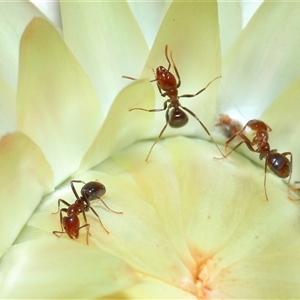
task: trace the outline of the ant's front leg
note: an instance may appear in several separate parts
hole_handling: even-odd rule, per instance
[[[168,106],[168,102],[171,100],[169,99],[165,101],[164,104],[164,108],[160,109],[150,109],[150,110],[142,108],[133,108],[129,109],[129,111],[136,110],[141,110],[149,112],[158,112],[166,110]]]
[[[74,186],[74,183],[80,183],[84,184],[86,183],[81,180],[71,180],[70,183],[70,185],[74,195],[75,195],[76,199],[77,199],[81,198],[79,197],[77,192]]]
[[[206,86],[196,93],[194,94],[185,94],[178,97],[179,98],[185,97],[189,98],[194,97],[198,95],[207,89],[209,85],[215,81],[216,80],[222,77],[223,76],[219,76],[215,78],[209,82]]]

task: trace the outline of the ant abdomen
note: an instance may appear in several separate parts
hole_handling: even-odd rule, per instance
[[[86,199],[89,201],[95,200],[98,199],[106,193],[106,189],[104,185],[101,183],[96,181],[92,181],[87,183],[82,187],[81,192],[81,193],[84,197]]]
[[[176,109],[172,109],[174,110],[170,110],[168,122],[169,122],[169,126],[173,128],[178,128],[182,127],[188,123],[188,116],[182,110]]]
[[[290,176],[291,174],[292,166],[290,160],[285,156],[279,153],[270,153],[272,154],[267,157],[267,164],[269,167],[278,177],[282,178],[286,178]]]

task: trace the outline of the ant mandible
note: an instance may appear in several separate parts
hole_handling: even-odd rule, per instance
[[[269,126],[262,121],[255,119],[247,122],[247,124],[238,132],[226,141],[225,148],[225,152],[227,152],[227,148],[232,141],[237,137],[243,139],[233,149],[222,158],[216,158],[218,159],[222,159],[228,156],[238,148],[241,144],[245,143],[249,150],[253,152],[259,153],[260,160],[265,158],[264,179],[264,188],[266,200],[268,201],[268,198],[266,188],[266,180],[267,166],[272,170],[274,174],[281,178],[285,178],[289,177],[288,184],[289,185],[292,173],[292,153],[290,152],[278,153],[276,149],[270,150],[270,146],[268,142],[268,132],[272,131]],[[243,133],[249,127],[254,133],[254,137],[251,142]],[[287,155],[290,155],[290,160],[288,159]],[[256,145],[256,148],[252,147]]]
[[[97,217],[100,223],[106,232],[109,233],[101,221],[100,217],[90,204],[90,201],[100,199],[105,206],[109,210],[113,212],[118,214],[122,214],[124,212],[118,212],[113,210],[109,208],[101,198],[106,192],[105,186],[99,182],[93,181],[86,183],[80,180],[72,180],[70,183],[72,191],[76,198],[74,204],[70,204],[66,201],[62,199],[58,199],[58,210],[55,214],[60,212],[60,222],[62,231],[53,231],[53,235],[54,234],[59,237],[64,233],[67,233],[70,238],[75,239],[79,238],[79,229],[87,227],[86,242],[88,245],[88,237],[89,233],[90,225],[87,221],[86,214],[90,209]],[[80,183],[84,184],[81,190],[81,196],[79,196],[74,186],[74,183]],[[78,217],[82,212],[85,223],[84,225],[80,226],[80,221]],[[69,208],[64,208],[60,209],[60,203],[64,204]],[[62,213],[66,213],[68,215],[63,217]]]
[[[142,108],[132,108],[128,111],[137,110],[141,110],[149,112],[155,112],[166,111],[166,124],[165,124],[156,140],[152,146],[145,160],[147,161],[155,144],[159,141],[165,130],[169,124],[172,128],[178,128],[182,127],[188,123],[188,116],[183,110],[187,112],[197,120],[209,136],[223,157],[224,157],[222,152],[206,127],[196,115],[195,113],[180,104],[179,99],[185,97],[189,98],[194,97],[205,91],[212,82],[222,77],[220,76],[216,77],[211,81],[203,88],[195,94],[185,94],[178,97],[178,89],[181,85],[181,81],[179,73],[175,64],[172,57],[172,51],[170,54],[171,62],[168,56],[168,44],[165,47],[165,55],[168,62],[168,67],[167,69],[162,66],[160,66],[156,69],[155,78],[156,79],[149,81],[152,82],[156,81],[158,89],[162,97],[170,97],[164,103],[164,107],[161,109],[150,109],[150,110]],[[175,77],[170,71],[172,63],[176,74],[178,81],[178,83]],[[121,77],[128,79],[135,80],[137,79],[132,77],[126,76]]]

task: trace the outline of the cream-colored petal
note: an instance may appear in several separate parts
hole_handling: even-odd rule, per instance
[[[0,138],[6,134],[12,132],[16,131],[17,127],[16,103],[16,92],[1,76],[0,79]]]
[[[18,123],[19,129],[31,137],[41,148],[54,171],[56,184],[76,171],[83,156],[90,145],[102,121],[101,112],[98,99],[89,79],[64,43],[59,34],[54,27],[42,19],[34,19],[29,25],[23,35],[21,43],[21,48],[19,80],[17,95]]]
[[[60,11],[60,7],[59,0],[46,1],[34,0],[30,0],[43,14],[48,17],[48,19],[56,25],[56,27],[61,29],[62,28],[62,24]]]
[[[93,213],[87,212],[87,221],[91,226],[90,247],[98,247],[128,263],[139,274],[142,284],[113,295],[136,298],[146,295],[155,297],[163,287],[176,299],[176,289],[178,289],[178,297],[209,297],[214,298],[226,296],[232,298],[239,297],[244,283],[254,286],[257,281],[255,275],[256,271],[265,284],[260,284],[253,292],[256,298],[264,298],[266,289],[272,297],[282,288],[275,279],[266,271],[268,267],[274,268],[275,257],[289,257],[278,262],[282,278],[286,277],[290,283],[298,280],[300,273],[298,248],[300,244],[299,206],[293,202],[289,201],[286,186],[272,174],[267,175],[267,190],[270,202],[265,201],[262,170],[235,153],[225,161],[216,161],[212,158],[218,153],[214,145],[201,141],[179,137],[160,141],[154,149],[150,160],[146,163],[144,159],[152,144],[151,142],[141,142],[132,146],[104,161],[91,171],[80,174],[74,178],[86,181],[98,180],[106,186],[106,193],[102,198],[110,208],[124,214],[117,214],[110,211],[99,201],[90,202],[99,215],[103,224],[111,233],[106,233]],[[32,236],[46,235],[60,228],[59,215],[50,213],[57,211],[57,199],[62,198],[72,204],[76,200],[67,182],[60,190],[47,197],[28,224]],[[85,244],[86,232],[82,228],[78,241],[72,240],[75,245],[79,242]],[[283,290],[288,295],[295,295],[297,287],[290,292],[287,284]],[[297,254],[289,258],[293,249]],[[263,257],[267,258],[264,263],[259,264]],[[61,239],[70,239],[66,234]],[[75,187],[80,191],[81,185]],[[246,285],[245,292],[249,291]]]
[[[270,201],[266,201],[263,188],[263,172],[248,161],[234,154],[228,161],[215,161],[211,158],[213,150],[201,142],[197,143],[191,140],[174,139],[167,142],[167,146],[173,157],[173,162],[177,176],[182,205],[181,210],[183,217],[183,226],[186,230],[187,242],[192,253],[199,266],[199,280],[202,284],[202,290],[213,298],[216,292],[233,297],[253,298],[274,297],[280,292],[291,297],[300,292],[299,288],[291,289],[287,284],[284,288],[276,283],[280,277],[286,277],[286,282],[296,281],[300,274],[299,254],[289,259],[283,259],[277,262],[278,267],[281,271],[281,275],[276,278],[270,276],[269,267],[274,268],[275,257],[288,257],[292,249],[296,252],[300,244],[298,205],[289,201],[286,186],[271,174],[267,175],[267,190]],[[250,265],[249,261],[261,260],[262,255],[269,259],[263,263]],[[263,283],[256,285],[257,280],[255,273],[258,273]],[[290,268],[294,269],[293,274],[289,273]],[[186,157],[179,153],[189,153]],[[245,281],[249,287],[244,287]],[[199,159],[195,160],[198,154]],[[235,267],[238,271],[234,272]]]
[[[271,173],[267,177],[267,190],[270,201],[265,200],[262,170],[236,154],[225,161],[214,161],[212,157],[217,154],[215,147],[204,142],[183,138],[175,138],[160,142],[148,163],[143,162],[144,155],[152,143],[142,143],[112,158],[113,162],[130,174],[143,193],[145,201],[153,207],[163,229],[159,230],[167,236],[177,254],[194,276],[199,272],[199,281],[202,285],[197,295],[208,295],[212,292],[233,297],[240,297],[239,291],[242,290],[242,283],[248,280],[253,287],[255,283],[255,272],[262,274],[255,264],[252,268],[246,263],[250,260],[257,260],[270,253],[269,261],[261,265],[262,270],[267,268],[273,262],[272,257],[282,255],[287,258],[292,248],[295,252],[300,243],[298,205],[288,200],[287,187]],[[108,161],[101,164],[96,168],[105,173],[98,179],[112,185],[106,194],[111,205],[116,201],[120,204],[112,208],[124,212],[123,218],[128,217],[124,214],[131,209],[139,210],[139,204],[131,204],[131,189],[135,186],[129,181],[118,187],[116,181],[117,176],[125,176],[121,169],[116,167]],[[103,215],[105,223],[116,235],[120,226],[126,233],[127,237],[133,234],[143,234],[142,227],[131,215],[125,222],[128,226],[115,224],[117,218],[110,225],[108,215]],[[286,276],[291,283],[299,278],[300,268],[292,267],[293,263],[298,264],[299,254],[288,260],[279,261],[282,276]],[[263,280],[265,284],[258,285],[255,295],[259,297],[265,296],[264,289],[274,290],[269,294],[275,296],[279,288],[268,272],[264,272]],[[144,217],[146,206],[138,214],[148,226],[152,223],[150,218]],[[161,249],[155,254],[166,263],[165,253],[167,249]],[[113,253],[121,253],[124,249],[114,250],[113,243],[105,242],[106,246],[112,248]],[[289,295],[295,295],[297,289],[292,290],[286,285],[285,292]],[[234,275],[226,273],[234,265],[239,271]],[[117,192],[122,189],[121,201],[117,195],[108,195]],[[139,233],[127,233],[133,228],[139,228]],[[148,247],[139,242],[138,246],[144,249]],[[186,291],[197,294],[189,287]],[[152,241],[156,240],[156,235],[152,234]],[[130,247],[128,253],[136,253]],[[126,234],[118,235],[118,240]],[[131,160],[126,157],[131,153]],[[291,266],[294,272],[289,273]],[[111,182],[105,174],[109,174]]]
[[[127,75],[135,77],[139,76],[141,72],[148,54],[148,49],[145,40],[137,23],[126,1],[111,2],[101,1],[96,1],[92,2],[79,0],[70,2],[61,1],[61,8],[64,36],[66,42],[91,79],[92,83],[98,94],[105,113],[109,110],[111,104],[121,88],[128,84],[128,80],[122,79],[122,75]]]
[[[148,2],[134,1],[129,1],[128,4],[136,19],[138,24],[141,29],[146,40],[150,50],[156,37],[157,33],[165,15],[171,4],[171,2],[165,0],[163,1]]]
[[[217,5],[215,1],[209,2],[200,1],[187,3],[180,1],[174,1],[166,14],[159,31],[148,59],[142,76],[153,79],[152,68],[156,68],[161,65],[167,68],[168,64],[165,55],[165,45],[169,45],[169,51],[172,51],[174,60],[181,78],[181,85],[179,89],[179,95],[196,93],[207,85],[211,80],[220,75],[221,64],[220,59],[221,52],[220,48]],[[209,129],[213,126],[213,122],[215,114],[215,95],[218,84],[218,80],[209,86],[207,90],[200,95],[194,98],[182,98],[180,102],[195,113]],[[189,115],[190,123],[183,127],[175,129],[167,128],[164,136],[173,135],[186,134],[200,136],[206,139],[210,139],[198,122]],[[155,113],[155,125],[150,135],[152,138],[157,137],[165,122],[164,113]],[[163,103],[167,98],[162,98],[156,87],[156,102],[155,107],[149,108],[163,108]],[[170,72],[175,73],[172,67]],[[143,107],[148,108],[145,104]]]
[[[188,292],[193,292],[192,277],[186,265],[194,263],[190,261],[183,263],[171,244],[163,226],[153,207],[145,201],[147,196],[140,186],[135,183],[129,174],[113,161],[109,160],[102,164],[100,169],[105,171],[89,171],[75,178],[86,182],[98,180],[105,185],[107,193],[102,197],[108,207],[124,214],[117,214],[110,211],[99,201],[92,201],[91,204],[99,215],[104,226],[110,233],[105,232],[96,216],[91,212],[87,212],[87,221],[90,225],[89,247],[98,247],[126,262],[140,274],[142,279],[144,275],[165,282],[170,285],[178,286]],[[54,230],[60,230],[59,214],[50,214],[57,211],[57,201],[59,197],[70,203],[74,203],[75,199],[68,182],[59,191],[46,198],[33,217],[28,223],[28,229],[25,233],[25,238],[42,236],[47,235]],[[76,244],[80,242],[86,244],[86,230],[82,228],[78,241],[71,241]],[[184,239],[177,239],[179,248],[185,248]],[[79,193],[82,185],[77,183],[76,187]],[[66,234],[60,238],[70,240]],[[81,216],[80,216],[81,224],[85,224]],[[59,238],[53,235],[54,240]]]
[[[1,242],[0,251],[1,256],[12,244],[40,201],[41,197],[52,190],[54,181],[51,169],[40,149],[26,136],[19,132],[7,135],[0,140],[0,176],[1,188],[0,192],[1,196],[0,225],[1,230],[0,238]]]
[[[300,269],[299,254],[300,248],[299,243],[296,247],[287,248],[281,251],[270,251],[247,258],[235,264],[233,264],[223,270],[216,279],[216,283],[211,287],[216,289],[221,288],[223,293],[239,299],[299,299],[300,292],[299,279],[299,267]],[[208,291],[212,299],[215,299],[214,295]]]
[[[141,278],[142,282],[138,284],[124,290],[118,293],[111,295],[107,299],[145,299],[143,300],[152,299],[201,299],[196,296],[192,293],[173,285],[168,284],[161,280],[152,277],[146,276],[142,273]]]
[[[128,265],[116,258],[104,252],[97,249],[76,243],[70,240],[59,239],[53,237],[34,240],[12,246],[12,248],[4,257],[1,264],[1,269],[2,277],[0,285],[0,296],[2,299],[7,298],[49,299],[78,298],[92,299],[106,296],[110,294],[115,293],[137,282],[137,277]]]
[[[0,74],[3,79],[9,83],[12,87],[16,88],[17,84],[18,67],[19,59],[19,45],[21,36],[25,28],[30,21],[34,17],[43,17],[42,13],[31,3],[28,1],[1,1],[0,6],[0,45],[1,43],[0,52]]]
[[[154,95],[153,88],[147,79],[143,81],[137,81],[122,90],[117,97],[112,105],[107,117],[97,135],[92,145],[85,155],[81,163],[80,171],[88,169],[96,165],[112,154],[138,140],[144,138],[146,131],[149,131],[154,116],[152,113],[136,111],[129,111],[130,108],[146,106],[151,107],[154,101]]]
[[[300,60],[300,38],[299,31],[300,21],[299,17],[300,11],[299,3],[293,2],[264,2],[257,11],[235,44],[231,49],[223,60],[222,85],[226,93],[219,96],[220,103],[217,111],[224,112],[233,106],[232,101],[236,104],[245,118],[250,119],[259,118],[262,113],[279,94],[300,76],[300,70],[296,62]]]
[[[230,2],[218,1],[218,11],[220,27],[220,33],[221,47],[222,57],[236,40],[242,30],[242,22],[243,20],[242,15],[242,11],[240,3],[236,1]]]

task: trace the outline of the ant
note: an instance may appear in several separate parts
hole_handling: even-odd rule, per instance
[[[72,180],[70,183],[72,191],[76,198],[74,204],[70,204],[62,199],[58,199],[58,211],[55,213],[51,213],[54,214],[60,212],[60,222],[62,231],[53,231],[53,235],[54,234],[59,237],[64,233],[67,233],[70,238],[74,239],[79,237],[79,230],[84,227],[87,227],[86,242],[88,245],[88,237],[89,233],[90,225],[87,221],[86,214],[90,209],[98,218],[100,223],[106,232],[109,233],[109,232],[104,226],[98,214],[93,208],[90,203],[90,201],[98,199],[102,201],[106,208],[113,212],[118,214],[122,214],[124,212],[118,212],[110,209],[100,197],[106,193],[106,189],[104,185],[97,181],[93,181],[86,183],[80,180]],[[79,196],[74,186],[74,183],[80,183],[84,184],[81,190],[81,196]],[[85,223],[84,225],[80,226],[80,222],[78,216],[82,212]],[[61,202],[69,208],[64,208],[60,209],[60,204]],[[67,217],[62,215],[63,212],[67,214]]]
[[[236,134],[238,132],[242,130],[242,126],[240,122],[233,120],[226,114],[220,114],[218,119],[218,123],[214,125],[217,126],[219,126],[223,134],[226,138],[230,138]]]
[[[188,116],[183,110],[187,112],[197,120],[209,136],[223,157],[225,157],[208,130],[198,117],[192,111],[185,107],[180,104],[179,99],[184,97],[189,98],[194,97],[205,91],[212,82],[222,77],[220,76],[216,77],[211,81],[203,88],[195,94],[185,94],[178,97],[178,89],[181,85],[181,81],[179,73],[175,64],[172,56],[172,52],[170,52],[171,61],[168,56],[168,44],[165,47],[165,55],[168,63],[168,67],[167,69],[162,66],[156,67],[155,79],[151,80],[150,82],[156,81],[158,89],[162,97],[170,97],[164,103],[164,107],[161,109],[150,109],[150,110],[142,108],[132,108],[128,111],[137,110],[141,110],[149,112],[155,112],[166,111],[166,124],[165,124],[156,140],[150,149],[145,161],[147,161],[155,144],[159,141],[165,130],[168,125],[174,128],[178,128],[182,127],[188,123]],[[178,81],[178,83],[175,77],[170,71],[171,65],[173,65]],[[132,80],[136,80],[137,79],[132,77],[126,76],[121,77]]]
[[[268,142],[268,132],[272,131],[269,126],[262,121],[255,119],[248,121],[246,125],[239,131],[226,141],[225,148],[225,152],[227,152],[227,148],[232,141],[237,137],[243,139],[233,149],[222,158],[216,158],[218,159],[222,159],[228,156],[238,148],[241,144],[245,143],[249,150],[253,152],[259,153],[260,160],[265,158],[264,179],[264,188],[266,200],[268,201],[268,198],[266,188],[266,178],[267,166],[272,170],[274,174],[281,178],[285,178],[289,177],[288,184],[289,184],[291,178],[292,172],[292,153],[290,152],[278,153],[276,149],[270,150],[270,146]],[[254,133],[254,137],[251,142],[243,133],[246,129],[246,128],[250,128]],[[290,160],[286,157],[290,154]],[[252,147],[256,145],[256,148]]]

